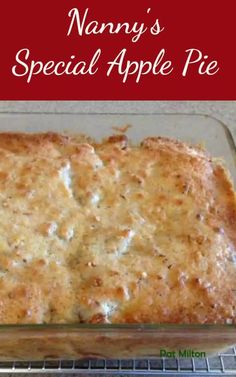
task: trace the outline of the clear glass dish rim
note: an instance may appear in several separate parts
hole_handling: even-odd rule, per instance
[[[27,330],[31,331],[33,330],[37,331],[46,330],[59,330],[63,331],[70,330],[80,330],[83,332],[89,331],[98,332],[127,332],[152,332],[155,330],[166,331],[170,331],[176,333],[180,330],[181,332],[185,331],[188,332],[188,331],[192,332],[207,331],[215,333],[225,331],[229,332],[233,331],[236,337],[236,324],[188,324],[182,323],[178,324],[170,323],[142,323],[102,324],[78,323],[57,323],[47,324],[41,323],[43,324],[0,324],[0,332],[3,330]]]
[[[41,323],[43,324],[0,324],[0,331],[5,330],[30,330],[28,331],[36,330],[74,330],[107,332],[130,331],[138,331],[147,332],[155,330],[171,330],[174,332],[180,330],[192,331],[207,330],[215,332],[219,331],[221,332],[225,330],[229,331],[236,330],[236,324],[189,324],[183,323],[179,324],[169,323],[135,323],[113,324],[100,324],[78,323],[59,323],[47,324]],[[226,133],[227,139],[236,157],[236,143],[234,140],[232,133],[227,125],[221,120],[211,115],[200,113],[183,113],[185,112],[177,113],[147,112],[142,113],[130,112],[71,112],[65,111],[61,112],[49,111],[34,111],[30,112],[24,111],[12,111],[0,111],[0,115],[19,116],[29,116],[51,115],[58,116],[62,115],[71,116],[77,115],[84,116],[92,115],[103,116],[109,115],[114,116],[158,116],[172,117],[177,116],[202,117],[211,118],[223,127]]]
[[[60,112],[50,111],[33,111],[29,112],[25,111],[0,111],[0,115],[21,116],[27,116],[46,115],[44,116],[51,115],[58,116],[62,115],[71,116],[77,115],[84,116],[92,115],[101,116],[107,116],[105,115],[112,116],[142,116],[162,116],[169,117],[180,116],[199,117],[203,117],[212,119],[223,127],[226,133],[228,142],[229,142],[231,149],[233,149],[236,154],[236,143],[233,136],[231,131],[227,125],[221,120],[214,116],[203,113],[188,113],[180,112],[182,113],[175,112],[171,113],[155,112],[97,112],[80,112],[82,111],[74,112],[64,111]],[[1,127],[0,130],[1,133]]]

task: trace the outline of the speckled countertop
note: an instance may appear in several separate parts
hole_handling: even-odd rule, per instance
[[[26,101],[0,101],[0,112],[58,112],[56,113],[65,112],[79,113],[83,112],[86,113],[90,112],[95,113],[162,113],[169,114],[167,113],[207,114],[224,122],[230,129],[236,141],[236,101],[108,101],[104,102],[100,101],[37,101],[30,102]],[[15,374],[11,376],[25,376],[16,374]]]

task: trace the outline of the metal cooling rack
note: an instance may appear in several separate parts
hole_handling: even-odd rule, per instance
[[[203,376],[212,375],[217,376],[221,375],[228,376],[236,375],[236,347],[230,349],[226,352],[210,358],[159,358],[147,360],[79,360],[66,361],[66,360],[27,362],[0,362],[0,373],[71,373],[94,374],[137,374],[168,375],[170,376],[195,374],[197,376]]]

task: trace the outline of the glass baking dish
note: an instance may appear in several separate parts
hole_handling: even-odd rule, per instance
[[[101,358],[150,358],[160,356],[162,350],[184,356],[193,356],[193,352],[205,353],[206,357],[236,344],[236,325],[199,325],[147,324],[129,325],[63,324],[43,325],[0,325],[0,360],[33,360],[56,359]],[[178,114],[165,115],[157,114],[49,114],[15,114],[1,113],[0,118],[0,132],[43,132],[50,131],[75,133],[79,134],[84,133],[96,139],[120,132],[118,128],[129,124],[126,134],[134,144],[148,136],[165,136],[196,144],[204,145],[209,152],[215,157],[223,159],[232,176],[235,185],[236,183],[236,147],[232,136],[228,128],[217,120],[207,116]],[[172,354],[166,352],[166,357]]]

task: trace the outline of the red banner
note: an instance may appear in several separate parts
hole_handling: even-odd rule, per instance
[[[236,99],[235,58],[235,0],[220,1],[210,0],[189,1],[161,0],[118,1],[72,0],[42,0],[38,2],[30,0],[23,0],[12,2],[2,2],[0,17],[1,40],[0,85],[0,100],[232,100]]]

